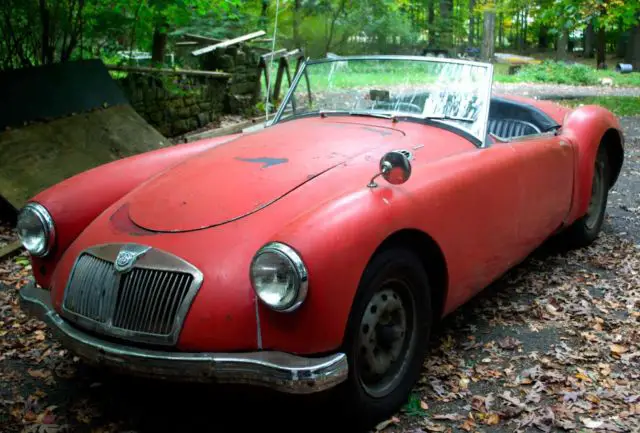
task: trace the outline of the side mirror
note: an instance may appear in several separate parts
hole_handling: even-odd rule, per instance
[[[370,188],[374,188],[378,186],[375,180],[377,177],[382,176],[388,183],[395,185],[403,184],[410,178],[412,170],[410,160],[410,153],[406,151],[392,151],[385,154],[381,159],[379,164],[380,172],[373,177],[367,186]]]

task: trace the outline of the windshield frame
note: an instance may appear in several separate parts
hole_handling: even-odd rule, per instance
[[[325,63],[347,61],[386,60],[416,61],[423,62],[457,64],[486,68],[488,75],[488,90],[485,97],[485,112],[480,120],[482,133],[480,138],[471,134],[464,128],[441,119],[431,118],[427,116],[413,115],[402,113],[394,118],[410,121],[417,121],[435,125],[442,125],[449,130],[452,128],[461,132],[464,136],[473,137],[472,142],[478,147],[483,148],[487,146],[487,138],[489,111],[492,93],[493,79],[493,64],[489,63],[459,59],[404,55],[360,55],[356,56],[344,56],[333,58],[312,59],[308,58],[303,61],[278,109],[275,114],[272,120],[267,122],[267,126],[272,126],[282,121],[289,120],[281,118],[292,97],[294,92],[305,73],[307,66],[316,64]],[[350,115],[345,110],[344,115]]]

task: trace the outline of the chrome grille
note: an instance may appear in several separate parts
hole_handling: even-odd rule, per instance
[[[64,317],[89,330],[108,335],[133,341],[171,345],[176,343],[182,324],[194,297],[202,282],[202,273],[186,261],[168,253],[155,249],[150,249],[140,257],[131,270],[118,273],[114,265],[119,250],[126,245],[118,244],[109,244],[91,248],[81,253],[74,266],[65,291],[62,313]]]
[[[169,334],[174,324],[176,314],[186,295],[193,279],[192,275],[181,273],[141,269],[135,269],[122,277],[114,314],[113,326],[124,329],[154,334]]]
[[[64,308],[76,314],[100,323],[106,323],[108,315],[108,306],[112,303],[113,295],[117,288],[119,278],[112,264],[106,261],[87,254],[82,254],[75,267],[73,275],[66,290]]]

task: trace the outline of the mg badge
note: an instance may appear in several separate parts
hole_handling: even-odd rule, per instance
[[[116,258],[114,266],[116,271],[121,273],[125,273],[130,271],[133,267],[138,258],[145,254],[151,247],[139,245],[131,244],[130,245],[126,245],[121,248]]]

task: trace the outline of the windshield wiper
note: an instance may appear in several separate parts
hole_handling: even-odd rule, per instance
[[[464,117],[445,115],[437,115],[435,116],[426,116],[423,118],[430,120],[455,120],[464,122],[469,123],[474,123],[475,121],[476,120],[470,118]]]
[[[329,110],[319,110],[317,113],[322,116],[329,114],[336,114],[360,116],[368,116],[380,118],[391,119],[395,117],[394,115],[386,113],[378,113],[364,110],[356,111]]]

